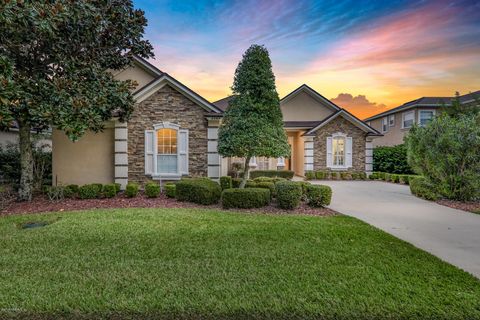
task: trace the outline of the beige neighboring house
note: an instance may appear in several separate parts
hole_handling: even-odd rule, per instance
[[[9,145],[18,145],[19,143],[18,125],[14,122],[8,129],[4,131],[0,131],[0,147],[5,147]],[[43,133],[37,133],[37,131],[32,131],[32,139],[34,139],[36,148],[41,148],[46,151],[51,150],[51,146],[52,142],[50,137],[51,133],[47,131]]]
[[[53,147],[53,183],[57,185],[99,183],[120,183],[124,189],[127,182],[137,182],[177,180],[184,176],[205,176],[215,179],[227,174],[230,165],[239,159],[223,158],[217,152],[218,131],[224,112],[228,106],[229,98],[211,103],[169,75],[161,71],[143,59],[136,57],[132,67],[113,73],[118,80],[133,79],[139,84],[134,92],[135,108],[128,123],[122,123],[114,118],[105,124],[105,130],[100,133],[89,132],[76,142],[70,142],[63,132],[55,129],[52,133]],[[288,159],[252,159],[252,169],[290,169],[302,177],[309,170],[329,170],[370,172],[372,168],[372,140],[382,134],[339,107],[306,85],[302,85],[281,100],[284,124],[292,150],[292,156]]]
[[[374,146],[392,146],[402,144],[405,136],[415,123],[422,126],[429,122],[439,111],[443,106],[448,107],[455,97],[424,97],[408,102],[400,106],[370,117],[364,120],[365,122],[384,135],[373,141]],[[467,104],[474,102],[476,98],[480,98],[480,90],[472,93],[466,94],[459,97],[461,104]]]

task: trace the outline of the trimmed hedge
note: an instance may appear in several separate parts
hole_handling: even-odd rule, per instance
[[[119,193],[121,190],[121,184],[119,183],[115,183],[115,187],[116,193]]]
[[[269,204],[271,196],[269,189],[263,188],[257,188],[235,189],[227,189],[222,192],[222,206],[227,209],[232,208],[256,208],[263,207]]]
[[[276,184],[277,200],[279,207],[285,209],[293,209],[297,207],[300,203],[302,196],[302,185],[296,182],[290,181],[281,181]]]
[[[434,187],[423,177],[416,177],[410,179],[410,189],[412,193],[414,195],[427,200],[437,200],[440,198],[438,194],[434,191]]]
[[[220,185],[222,190],[229,189],[233,187],[232,181],[232,177],[228,176],[223,176],[221,177],[220,178]]]
[[[398,174],[412,174],[413,172],[407,161],[407,151],[405,145],[401,144],[402,145],[391,146],[387,146],[375,147],[373,150],[373,170],[378,171],[391,173]]]
[[[137,196],[139,191],[139,185],[136,183],[128,183],[126,187],[126,189],[125,193],[127,197],[132,198]]]
[[[309,205],[313,207],[323,207],[329,205],[331,201],[332,191],[330,187],[329,186],[321,185],[310,185],[307,187],[307,191],[306,196],[308,205]]]
[[[314,171],[307,171],[306,170],[305,175],[306,180],[312,180],[316,178],[316,175]]]
[[[150,182],[145,185],[145,193],[148,198],[156,198],[159,196],[160,192],[160,186],[158,183],[152,182]]]
[[[177,200],[182,201],[186,201],[204,205],[216,204],[220,200],[222,191],[220,185],[216,182],[208,178],[189,178],[187,179],[183,179],[176,183],[176,189],[175,196]]]
[[[250,179],[254,179],[258,177],[279,177],[284,178],[290,180],[294,177],[294,172],[289,170],[252,170],[254,171],[250,171]]]
[[[168,183],[164,185],[165,195],[170,198],[175,198],[176,192],[176,185],[173,183]]]
[[[79,190],[79,186],[75,184],[70,184],[65,187],[63,193],[64,191],[64,197],[67,198],[73,198],[77,197]]]
[[[241,184],[242,180],[241,178],[233,178],[232,181],[232,187],[235,188],[239,188],[240,184]]]
[[[274,180],[276,178],[266,177],[258,177],[252,180],[257,183],[262,182],[271,182],[275,183]]]
[[[100,184],[88,184],[80,187],[79,186],[78,195],[80,199],[89,199],[100,198],[102,194],[102,187],[104,187]]]
[[[103,194],[105,198],[114,198],[117,193],[116,189],[116,185],[114,184],[107,184],[103,186]]]
[[[268,189],[270,190],[270,194],[271,198],[276,197],[276,190],[275,183],[271,182],[258,182],[257,184],[257,188],[263,188]]]

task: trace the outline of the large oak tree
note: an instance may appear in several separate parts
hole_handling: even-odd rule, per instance
[[[102,130],[104,121],[111,119],[113,110],[124,121],[132,113],[133,101],[130,91],[135,83],[115,80],[109,70],[117,70],[127,67],[133,60],[133,55],[138,55],[145,58],[152,57],[152,45],[142,37],[147,22],[143,11],[135,9],[131,0],[0,0],[0,109],[0,128],[8,128],[14,120],[18,123],[21,158],[21,177],[19,195],[20,200],[30,200],[32,193],[32,177],[33,173],[31,138],[31,129],[42,130],[53,127],[64,131],[71,140],[76,140],[89,130],[97,132]]]

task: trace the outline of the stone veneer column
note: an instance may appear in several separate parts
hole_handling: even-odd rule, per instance
[[[128,182],[128,143],[127,145],[128,132],[127,123],[116,120],[115,123],[115,132],[114,136],[115,140],[114,149],[114,171],[115,183],[121,183],[121,189],[124,190]]]
[[[207,150],[208,162],[207,160],[208,165],[207,174],[210,179],[218,180],[221,174],[221,158],[218,152],[218,133],[220,121],[218,118],[207,118],[208,124],[207,133],[208,145]]]
[[[310,171],[314,170],[314,147],[313,136],[304,136],[304,160],[305,158],[304,167],[304,175],[306,171]]]
[[[372,173],[373,169],[373,149],[372,138],[368,137],[366,137],[365,154],[365,171],[367,175],[370,175]]]

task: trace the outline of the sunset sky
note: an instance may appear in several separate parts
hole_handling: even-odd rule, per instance
[[[232,1],[135,0],[136,7],[143,9],[149,21],[146,36],[154,46],[155,58],[151,62],[209,100],[214,101],[229,95],[235,69],[244,51],[252,44],[265,45],[270,53],[280,98],[305,83],[336,103],[363,118],[423,96],[451,96],[457,91],[463,94],[480,89],[480,1],[318,1],[280,0],[258,1],[254,0]]]

